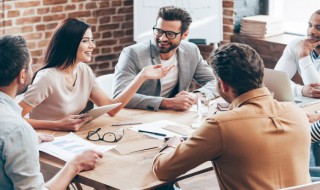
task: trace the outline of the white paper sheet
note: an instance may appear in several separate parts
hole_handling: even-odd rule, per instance
[[[49,154],[65,161],[68,161],[72,159],[75,155],[80,153],[86,150],[91,149],[101,152],[104,152],[114,148],[116,146],[114,145],[97,145],[90,142],[82,138],[71,132],[67,135],[62,136],[54,138],[54,141],[41,143],[39,146],[39,150]]]
[[[172,136],[182,137],[182,135],[167,130],[162,128],[168,125],[181,125],[179,124],[171,121],[165,120],[161,120],[159,121],[153,122],[140,125],[130,128],[132,130],[137,132],[140,130],[164,134],[167,136],[163,136],[155,135],[151,134],[142,132],[142,134],[143,134],[156,138],[160,139],[164,139],[166,137],[174,137]]]

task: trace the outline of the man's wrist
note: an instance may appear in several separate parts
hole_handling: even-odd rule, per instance
[[[160,109],[168,109],[170,104],[170,102],[169,98],[163,98],[163,99],[160,104]]]
[[[80,165],[75,157],[74,159],[66,163],[65,168],[69,171],[74,175],[76,175],[80,173],[83,169],[83,166],[82,168],[81,163]]]
[[[159,152],[162,152],[168,148],[170,148],[170,147],[175,149],[176,147],[177,146],[169,145],[165,143],[162,148],[161,148]]]

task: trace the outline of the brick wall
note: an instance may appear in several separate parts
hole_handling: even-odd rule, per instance
[[[51,35],[54,29],[61,20],[71,17],[77,18],[84,21],[92,26],[93,31],[97,47],[94,51],[93,61],[89,64],[97,75],[113,72],[113,68],[117,62],[118,57],[123,47],[127,46],[133,43],[133,0],[43,0],[16,0],[14,1],[5,1],[0,4],[0,35],[7,34],[17,34],[21,35],[27,39],[28,45],[32,55],[34,64],[41,64],[46,46]]]
[[[234,31],[234,0],[223,0],[223,42],[230,42],[231,37]]]
[[[92,62],[89,64],[97,76],[108,73],[114,72],[114,67],[123,48],[134,43],[133,40],[133,0],[8,0],[0,0],[0,35],[7,34],[17,34],[21,35],[27,39],[28,46],[32,55],[34,65],[41,65],[46,46],[54,29],[61,20],[71,17],[77,18],[84,21],[92,26],[92,30],[95,38],[97,47],[94,51]],[[234,0],[223,0],[223,18],[224,42],[229,42],[233,31]],[[203,48],[204,51],[211,51],[212,48]],[[207,56],[209,52],[202,52]]]

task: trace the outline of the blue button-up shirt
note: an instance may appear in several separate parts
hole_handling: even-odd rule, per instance
[[[9,190],[31,190],[45,189],[44,184],[44,180],[40,170],[38,146],[38,140],[36,132],[33,129],[21,116],[21,107],[8,95],[0,91],[0,189]]]

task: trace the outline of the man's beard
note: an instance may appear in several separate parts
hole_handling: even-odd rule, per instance
[[[177,47],[179,46],[177,45],[176,45],[170,42],[168,43],[169,47],[167,48],[161,48],[159,44],[161,43],[159,42],[161,41],[157,40],[157,47],[160,53],[167,53],[171,51]]]
[[[29,85],[24,86],[20,91],[20,89],[18,90],[17,95],[19,95],[25,93],[27,90]]]
[[[314,35],[308,34],[308,38],[311,43],[315,43],[320,41],[320,36],[316,36]],[[317,48],[319,47],[318,45]]]

